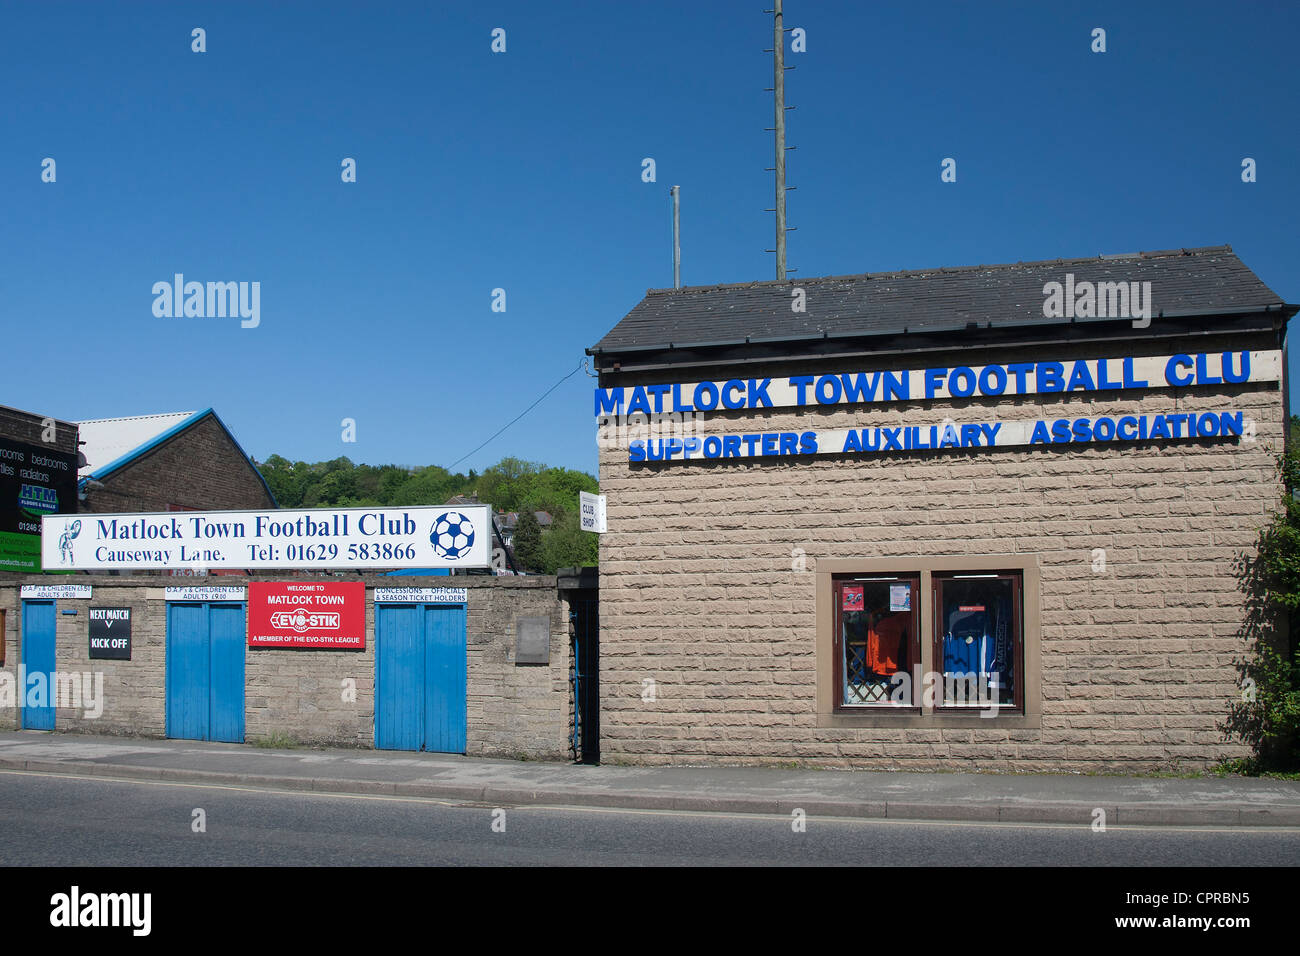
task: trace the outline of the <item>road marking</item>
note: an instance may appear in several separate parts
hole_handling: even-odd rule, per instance
[[[173,787],[299,797],[313,797],[436,805],[454,809],[478,810],[495,808],[498,804],[407,795],[362,794],[312,790],[298,790],[256,786],[145,779],[104,775],[87,775],[56,772],[0,769],[0,775],[33,776],[146,786]],[[537,811],[707,818],[745,821],[766,820],[789,823],[789,814],[608,807],[564,804],[506,804],[499,804],[514,811]],[[813,814],[809,817],[820,823],[858,824],[890,824],[900,826],[1079,830],[1090,828],[1090,821],[1084,820],[1077,824],[1053,822],[971,821],[872,817],[824,816]],[[1225,827],[1221,826],[1136,825],[1107,825],[1107,831],[1221,833],[1271,835],[1300,833],[1300,827],[1276,826]]]

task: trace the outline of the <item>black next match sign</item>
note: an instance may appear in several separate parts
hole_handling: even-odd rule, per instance
[[[131,608],[91,607],[89,611],[89,658],[94,659],[108,659],[131,660]]]

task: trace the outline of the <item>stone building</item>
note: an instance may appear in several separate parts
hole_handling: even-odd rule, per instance
[[[78,424],[85,463],[80,472],[81,511],[100,513],[153,512],[180,510],[256,509],[277,507],[266,481],[212,408],[198,411],[83,421]]]
[[[1118,256],[652,291],[594,346],[601,491],[607,495],[608,527],[600,546],[602,755],[629,762],[811,763],[872,768],[1050,770],[1196,768],[1246,752],[1221,731],[1251,639],[1237,561],[1250,552],[1282,493],[1275,462],[1286,435],[1285,332],[1297,306],[1284,304],[1227,246]]]

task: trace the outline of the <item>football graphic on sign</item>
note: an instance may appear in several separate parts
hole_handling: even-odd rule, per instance
[[[437,555],[449,559],[457,559],[467,554],[472,546],[475,538],[475,529],[469,517],[455,511],[442,514],[435,521],[430,539]]]

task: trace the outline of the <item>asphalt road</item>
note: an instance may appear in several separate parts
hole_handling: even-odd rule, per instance
[[[498,808],[455,805],[424,799],[330,795],[0,771],[0,866],[332,866],[430,865],[759,866],[815,865],[1046,866],[1294,866],[1300,863],[1300,829],[1263,829],[1110,827],[1102,833],[1085,826],[988,824],[807,818],[805,832],[795,832],[789,817],[536,807]],[[201,809],[205,832],[194,830]]]

